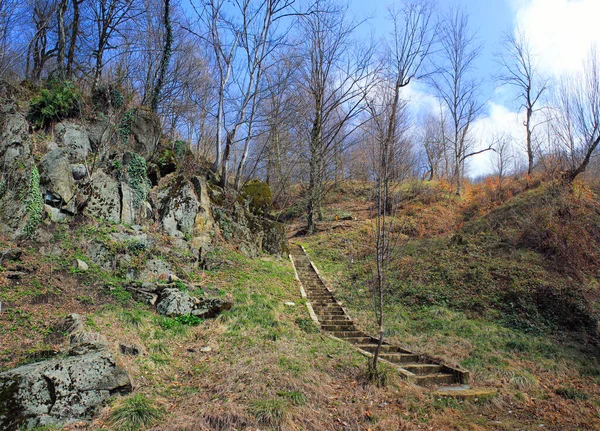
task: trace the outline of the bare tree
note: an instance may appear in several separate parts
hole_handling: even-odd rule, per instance
[[[504,180],[510,172],[511,166],[514,158],[513,153],[512,138],[506,133],[501,132],[492,136],[492,145],[495,151],[495,156],[493,160],[493,166],[495,173],[498,177],[498,180],[501,188]]]
[[[585,171],[600,142],[600,61],[596,48],[590,50],[582,72],[563,79],[559,88],[555,119],[553,123],[556,136],[567,152],[568,168],[564,176],[567,181],[571,182],[579,175]]]
[[[425,118],[420,139],[425,153],[426,170],[427,180],[440,179],[444,177],[448,172],[447,161],[448,161],[446,143],[444,132],[444,123],[445,119],[442,113],[437,116],[430,112]]]
[[[393,218],[386,218],[393,211],[390,190],[390,182],[400,180],[407,172],[412,162],[410,141],[405,138],[408,124],[406,106],[406,102],[401,99],[401,89],[423,74],[422,64],[429,54],[437,31],[433,18],[433,10],[432,3],[425,1],[407,1],[402,8],[389,11],[394,29],[391,40],[384,56],[380,80],[371,95],[366,97],[369,112],[374,130],[375,153],[376,201],[376,280],[373,291],[375,302],[375,313],[379,330],[379,342],[373,357],[372,370],[376,372],[381,347],[384,335],[384,294],[387,282],[387,267],[390,261],[394,242],[392,235]]]
[[[372,52],[369,50],[363,51],[353,42],[352,37],[357,24],[349,21],[346,15],[346,10],[327,0],[317,0],[313,6],[313,11],[301,18],[301,37],[304,43],[302,55],[306,60],[302,68],[300,87],[305,97],[304,109],[309,129],[308,144],[309,182],[307,206],[307,232],[314,232],[317,219],[322,219],[322,201],[324,192],[325,164],[336,142],[343,140],[358,128],[353,123],[359,114],[364,111],[365,85],[369,86],[372,75],[370,67]]]
[[[264,0],[253,8],[250,0],[236,1],[243,19],[240,31],[240,47],[245,55],[240,101],[238,115],[228,134],[232,138],[227,142],[230,144],[235,142],[238,129],[244,124],[245,128],[244,148],[236,172],[234,187],[239,189],[249,150],[250,143],[253,137],[253,130],[259,102],[261,97],[261,87],[263,75],[267,60],[282,41],[288,32],[286,31],[276,36],[274,34],[276,23],[283,17],[287,17],[293,0]]]
[[[28,51],[29,54],[27,59],[26,72],[31,79],[38,81],[41,79],[42,72],[47,61],[55,56],[56,52],[56,48],[49,39],[51,38],[51,32],[53,28],[57,3],[53,0],[32,0],[30,4],[31,14],[34,27],[34,34],[29,44]],[[30,58],[33,64],[30,72]]]
[[[525,110],[525,118],[524,125],[526,132],[526,140],[525,145],[528,163],[528,175],[532,174],[534,167],[534,156],[537,149],[533,141],[533,134],[539,123],[534,122],[534,114],[542,108],[537,108],[538,103],[543,95],[548,89],[549,79],[540,76],[531,46],[523,31],[518,26],[514,33],[506,33],[503,48],[497,59],[504,70],[499,77],[501,83],[515,87],[522,106]]]
[[[492,149],[491,147],[479,150],[473,150],[473,141],[469,135],[470,127],[481,112],[483,105],[478,99],[478,83],[471,76],[481,49],[476,40],[475,34],[469,30],[468,16],[464,10],[458,8],[449,10],[440,29],[440,35],[441,49],[438,56],[440,62],[437,66],[438,72],[432,77],[431,82],[448,115],[449,130],[447,135],[448,143],[452,151],[456,194],[461,195],[461,178],[463,174],[465,161],[470,157]]]
[[[165,76],[166,76],[172,54],[173,38],[173,34],[172,25],[170,17],[171,7],[171,0],[163,0],[164,4],[163,22],[165,31],[164,40],[164,46],[162,52],[157,80],[154,86],[150,100],[150,107],[153,112],[157,112],[161,92],[164,85]]]
[[[92,55],[94,60],[93,73],[93,82],[92,87],[96,88],[100,80],[103,68],[105,65],[105,53],[109,50],[115,49],[113,38],[121,33],[123,24],[127,22],[132,16],[134,0],[92,0],[90,6],[91,17],[95,33],[92,45]]]
[[[67,53],[66,64],[66,75],[67,79],[72,79],[73,77],[75,65],[75,57],[78,40],[80,36],[80,7],[84,0],[72,0],[72,18],[70,26],[70,34],[68,44],[69,44]]]

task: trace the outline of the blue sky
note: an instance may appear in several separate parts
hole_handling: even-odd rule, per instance
[[[583,61],[595,43],[600,49],[600,32],[596,21],[600,14],[600,0],[437,0],[438,10],[442,12],[455,5],[463,6],[470,17],[471,29],[477,32],[482,46],[482,53],[477,65],[477,76],[482,79],[481,95],[486,104],[484,114],[472,128],[481,148],[488,145],[493,135],[499,132],[506,132],[512,137],[517,157],[523,156],[522,144],[524,137],[523,118],[513,92],[510,88],[498,87],[493,78],[499,71],[499,66],[494,60],[494,53],[501,49],[501,39],[505,31],[513,31],[517,24],[525,33],[536,57],[538,71],[556,81],[566,74],[580,70]],[[350,11],[358,18],[372,16],[369,22],[372,31],[381,37],[391,29],[385,17],[389,5],[399,5],[401,1],[379,0],[350,0]],[[419,105],[419,110],[436,103],[430,88],[420,83],[412,83],[407,90],[412,106]],[[470,173],[474,176],[491,173],[493,153],[489,152],[472,159]]]

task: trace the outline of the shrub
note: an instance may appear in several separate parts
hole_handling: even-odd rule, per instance
[[[104,85],[100,85],[95,88],[92,93],[92,102],[97,110],[107,113],[113,109],[118,109],[122,107],[124,103],[124,98],[123,94],[116,84],[106,84]]]
[[[143,394],[136,394],[121,401],[118,405],[114,407],[110,415],[110,422],[114,429],[125,431],[136,431],[153,425],[163,418],[165,413],[163,408],[156,406],[154,402],[150,400]]]
[[[78,88],[71,81],[57,81],[50,84],[49,88],[41,90],[40,96],[31,101],[28,114],[28,120],[37,128],[43,128],[56,121],[77,116],[81,112],[82,97]]]

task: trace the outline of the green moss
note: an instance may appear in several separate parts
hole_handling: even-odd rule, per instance
[[[44,203],[40,188],[40,176],[37,167],[34,166],[31,173],[30,180],[30,184],[27,196],[26,205],[27,217],[28,215],[27,221],[23,229],[24,234],[29,238],[33,236],[42,219],[43,207]]]
[[[269,185],[265,182],[255,179],[248,182],[242,189],[241,195],[245,200],[249,201],[250,210],[257,214],[267,213],[272,207],[272,194]]]

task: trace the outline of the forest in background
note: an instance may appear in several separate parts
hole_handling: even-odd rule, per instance
[[[470,158],[483,152],[494,151],[494,175],[500,178],[538,174],[571,182],[585,171],[597,170],[594,154],[600,138],[600,62],[593,46],[581,72],[562,77],[544,76],[538,69],[537,56],[524,31],[514,29],[497,49],[498,75],[483,78],[475,67],[482,48],[466,9],[440,6],[429,0],[407,1],[388,9],[393,31],[379,39],[365,37],[369,21],[353,17],[347,4],[333,1],[253,0],[222,1],[133,0],[1,0],[0,5],[0,78],[10,83],[26,82],[35,98],[29,115],[36,127],[43,128],[64,117],[97,117],[99,111],[117,125],[136,107],[142,106],[159,115],[166,138],[190,142],[198,157],[220,174],[221,182],[238,188],[250,178],[261,178],[271,185],[276,206],[290,206],[292,185],[301,184],[307,216],[307,228],[310,233],[322,215],[322,197],[331,183],[345,179],[376,180],[383,152],[389,166],[388,180],[401,181],[410,178],[447,181],[460,194]],[[472,124],[484,114],[486,95],[481,93],[483,79],[495,80],[513,91],[524,116],[522,140],[518,142],[508,134],[498,133],[490,137],[476,136]],[[438,106],[427,113],[413,110],[405,89],[416,79],[428,85],[437,96]]]

